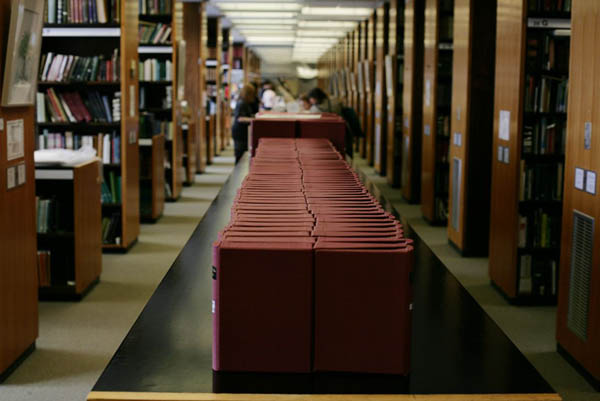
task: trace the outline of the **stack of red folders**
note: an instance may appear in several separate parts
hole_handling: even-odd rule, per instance
[[[221,233],[214,247],[213,286],[213,369],[220,371],[281,372],[310,372],[317,371],[407,374],[409,369],[412,292],[410,279],[413,265],[412,241],[403,237],[402,227],[369,193],[339,152],[325,139],[262,138],[249,172],[235,199],[230,222]]]

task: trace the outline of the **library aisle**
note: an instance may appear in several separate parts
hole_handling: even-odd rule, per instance
[[[401,189],[392,188],[382,176],[362,158],[355,158],[352,165],[359,173],[362,180],[368,183],[369,191],[377,198],[385,198],[398,213],[405,218],[412,228],[430,248],[469,293],[510,339],[565,401],[600,401],[600,394],[561,356],[556,351],[555,329],[556,325],[556,306],[521,307],[511,305],[491,285],[487,272],[488,258],[482,257],[462,257],[448,242],[447,230],[445,226],[430,226],[422,216],[420,205],[407,203],[403,197]]]
[[[84,400],[115,351],[208,208],[233,168],[232,152],[227,150],[213,160],[213,164],[207,167],[205,173],[197,176],[194,185],[183,189],[182,195],[177,203],[166,203],[163,217],[155,224],[144,224],[137,244],[126,254],[103,254],[103,271],[100,283],[80,302],[40,302],[39,320],[40,332],[37,342],[37,348],[0,387],[0,400],[5,401],[29,400],[34,401],[69,400]]]

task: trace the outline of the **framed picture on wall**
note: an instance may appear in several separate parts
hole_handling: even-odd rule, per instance
[[[12,107],[33,105],[37,88],[37,82],[41,44],[41,36],[43,21],[44,1],[36,0],[11,0],[11,13],[4,72],[1,104],[5,107]]]

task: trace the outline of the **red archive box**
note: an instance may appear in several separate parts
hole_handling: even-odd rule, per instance
[[[214,245],[213,290],[213,369],[218,371],[287,372],[311,372],[311,363],[313,290],[312,243],[293,242],[281,243],[245,243],[226,239]]]
[[[380,244],[370,242],[360,243],[335,243],[318,240],[315,246],[315,298],[314,371],[334,371],[395,374],[408,374],[410,364],[410,332],[412,292],[410,280],[412,268],[412,247],[403,242]]]

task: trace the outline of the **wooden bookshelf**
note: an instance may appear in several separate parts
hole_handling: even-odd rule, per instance
[[[366,148],[368,125],[368,98],[366,76],[366,62],[368,55],[369,40],[368,39],[368,21],[363,21],[359,24],[360,40],[359,75],[359,111],[359,118],[361,122],[361,126],[364,137],[360,139],[359,148],[359,153],[362,158],[366,158]]]
[[[18,120],[23,120],[23,156],[8,161],[6,150],[0,151],[0,235],[7,240],[0,241],[0,252],[2,259],[0,266],[0,311],[2,330],[0,330],[0,382],[2,382],[35,347],[35,342],[38,335],[38,317],[36,252],[35,189],[33,160],[35,107],[7,108],[0,106],[0,138],[6,138],[7,122]],[[0,0],[0,25],[7,28],[10,24],[11,0]],[[1,29],[0,34],[0,76],[4,77],[6,46],[8,29]],[[10,170],[15,172],[11,176],[17,176],[18,165],[24,165],[25,173],[25,181],[13,188],[9,189],[7,179]],[[0,86],[0,98],[3,91]]]
[[[186,43],[185,72],[185,98],[188,109],[186,121],[188,126],[188,130],[183,130],[184,146],[185,185],[190,185],[194,182],[196,173],[203,171],[204,160],[199,160],[204,143],[201,139],[204,132],[203,125],[204,109],[202,103],[202,93],[204,88],[202,76],[204,66],[202,60],[203,51],[202,38],[202,28],[204,8],[204,3],[183,3],[183,38]]]
[[[197,45],[199,47],[198,60],[198,76],[199,92],[197,93],[198,99],[198,117],[197,121],[199,128],[198,133],[199,137],[197,141],[197,153],[196,160],[198,173],[204,173],[207,163],[207,152],[208,142],[207,144],[206,117],[208,116],[207,105],[208,99],[206,89],[206,68],[205,61],[208,56],[207,40],[208,36],[207,26],[206,3],[202,2],[198,4],[198,17],[189,21],[190,23],[194,22],[198,27],[199,36],[197,40],[199,41]],[[190,7],[187,3],[184,7]],[[190,63],[189,58],[186,62]]]
[[[600,350],[599,327],[598,316],[600,285],[596,270],[600,263],[600,231],[596,224],[600,217],[597,174],[600,170],[600,143],[592,128],[600,124],[599,117],[589,105],[595,105],[597,97],[589,84],[597,81],[600,76],[597,66],[589,62],[600,54],[598,47],[589,34],[599,28],[600,4],[592,0],[573,1],[571,44],[568,120],[568,137],[566,145],[565,176],[563,210],[557,320],[557,340],[559,352],[578,368],[583,368],[586,377],[596,388],[600,388],[600,360],[596,357]],[[584,190],[578,189],[575,168],[584,169]],[[586,133],[586,123],[588,128],[591,138]],[[595,178],[589,172],[596,173]]]
[[[402,159],[401,177],[402,195],[409,203],[418,203],[420,199],[421,169],[422,121],[423,97],[423,68],[424,2],[410,0],[405,3],[404,48],[404,61],[402,103]]]
[[[375,75],[376,43],[376,31],[377,15],[375,11],[369,18],[367,24],[367,52],[363,67],[365,79],[365,83],[367,116],[367,125],[365,133],[365,157],[369,165],[373,165],[374,151],[375,111]]]
[[[424,72],[422,145],[421,190],[421,208],[423,216],[430,224],[444,225],[447,221],[448,199],[448,177],[449,173],[448,152],[450,140],[450,119],[452,80],[452,65],[453,45],[452,34],[453,26],[452,22],[454,9],[452,0],[427,0],[425,4]]]
[[[512,303],[551,304],[556,302],[558,264],[560,255],[560,231],[562,208],[563,153],[560,146],[541,152],[540,141],[533,144],[532,131],[544,122],[554,124],[554,144],[564,142],[566,114],[558,109],[554,90],[542,107],[529,95],[537,85],[542,94],[541,82],[548,75],[554,84],[558,84],[568,77],[568,36],[556,35],[570,32],[570,13],[564,13],[561,18],[555,13],[548,13],[545,20],[543,12],[528,12],[528,1],[498,0],[497,16],[496,77],[495,94],[490,228],[489,271],[492,282]],[[543,66],[545,37],[554,40],[555,46],[566,46],[567,50],[555,48],[557,62],[547,71]],[[536,174],[526,174],[530,168]]]
[[[376,8],[376,16],[377,20],[376,25],[375,60],[375,113],[374,118],[373,149],[373,164],[377,172],[381,175],[386,175],[386,165],[387,119],[387,97],[385,67],[385,58],[388,52],[389,40],[389,1]]]
[[[100,182],[101,163],[98,159],[72,167],[48,166],[50,167],[35,166],[36,194],[38,198],[38,228],[37,241],[38,253],[48,253],[45,259],[51,262],[46,266],[39,266],[38,273],[40,279],[39,296],[40,300],[57,300],[80,299],[99,281],[102,269],[102,215]],[[55,215],[57,220],[41,221],[48,212],[42,212],[42,201],[51,202],[50,213]]]
[[[402,119],[402,103],[399,96],[403,91],[404,35],[404,2],[395,0],[390,1],[389,16],[389,38],[388,53],[384,61],[385,67],[387,106],[387,130],[386,153],[385,157],[386,161],[386,175],[388,184],[394,187],[399,187],[400,185],[402,158],[402,127],[401,123]]]
[[[114,188],[120,195],[120,201],[108,207],[103,206],[102,211],[104,218],[107,213],[120,215],[120,230],[113,243],[103,245],[104,250],[126,251],[136,242],[139,234],[139,165],[138,142],[139,129],[138,124],[138,48],[137,44],[138,22],[138,2],[134,0],[121,0],[118,4],[120,16],[118,22],[110,21],[104,24],[69,23],[44,25],[42,39],[42,54],[54,53],[84,57],[102,56],[106,60],[111,60],[112,53],[118,51],[119,65],[113,65],[112,69],[118,71],[119,79],[111,81],[92,80],[57,82],[39,82],[38,93],[53,90],[58,94],[75,91],[84,98],[93,92],[111,99],[118,99],[119,109],[113,104],[111,112],[113,121],[74,122],[51,122],[49,106],[46,107],[47,123],[37,122],[37,146],[40,147],[40,135],[51,133],[65,136],[70,132],[74,137],[97,136],[101,134],[111,135],[111,160],[105,163],[105,178],[109,171],[120,180],[120,186]],[[98,141],[93,142],[98,147]]]
[[[231,71],[233,63],[233,44],[232,42],[233,36],[230,28],[222,28],[222,35],[221,70],[220,68],[221,83],[220,87],[221,97],[220,107],[221,109],[219,125],[220,123],[221,146],[220,151],[223,151],[231,142],[232,138],[231,127],[232,111],[230,105],[231,75]]]
[[[221,73],[221,60],[222,38],[221,26],[219,17],[208,17],[207,22],[207,42],[208,54],[205,66],[206,75],[205,79],[208,102],[208,115],[215,116],[215,124],[209,127],[213,130],[208,133],[210,139],[208,142],[210,146],[208,151],[210,155],[209,161],[212,162],[212,159],[220,153],[221,147],[221,128],[220,124],[221,118]]]
[[[358,95],[357,72],[358,64],[359,56],[358,58],[359,50],[359,39],[358,28],[349,33],[350,43],[350,77],[351,95],[351,99],[350,106],[358,113]]]
[[[448,239],[464,255],[486,256],[488,252],[489,242],[490,189],[493,123],[493,104],[488,100],[494,97],[494,76],[496,37],[496,4],[495,0],[485,4],[471,0],[455,0],[454,9],[454,34],[453,77],[450,154],[449,201]]]
[[[165,154],[165,138],[163,133],[147,138],[139,138],[140,154],[140,213],[142,222],[156,222],[163,215],[165,200],[165,170],[164,166]]]
[[[139,43],[140,106],[141,110],[148,109],[153,112],[155,119],[162,122],[163,132],[165,138],[165,181],[169,188],[165,198],[169,201],[175,201],[180,197],[185,173],[183,163],[184,141],[181,127],[182,113],[179,96],[177,74],[179,57],[178,50],[180,28],[177,21],[176,8],[178,4],[173,0],[167,0],[166,8],[159,13],[149,12],[139,14],[140,28],[147,23],[161,24],[170,29],[170,38],[161,46],[149,46],[145,43]],[[157,66],[153,66],[151,72],[155,71],[158,65],[160,77],[143,77],[145,64],[149,60],[155,60]],[[170,72],[167,66],[170,62]]]

